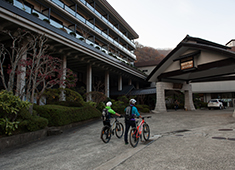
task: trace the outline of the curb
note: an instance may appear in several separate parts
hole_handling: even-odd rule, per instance
[[[76,127],[78,127],[85,124],[94,122],[100,119],[101,118],[93,118],[95,119],[85,120],[87,121],[78,122],[67,125],[56,127],[47,127],[44,129],[32,132],[29,132],[11,136],[4,137],[0,138],[0,151],[1,151],[15,147],[25,145],[31,142],[35,142],[35,141],[43,139],[49,136],[56,135],[63,133],[63,131]]]

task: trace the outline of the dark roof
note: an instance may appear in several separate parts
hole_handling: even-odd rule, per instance
[[[153,66],[155,66],[159,64],[161,62],[158,60],[152,60],[150,61],[145,61],[135,62],[134,66],[135,65],[137,67]]]
[[[131,91],[130,95],[136,96],[137,95],[143,95],[152,94],[156,94],[156,87],[152,87],[154,88],[139,89],[136,89],[132,91]]]
[[[128,95],[131,91],[132,90],[134,89],[134,85],[130,85],[126,86],[123,86],[123,87],[121,91],[118,91],[117,87],[112,89],[111,88],[110,95],[113,96]]]

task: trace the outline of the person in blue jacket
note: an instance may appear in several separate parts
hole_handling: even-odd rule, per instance
[[[126,107],[124,111],[125,111],[126,115],[125,116],[125,130],[124,139],[126,146],[128,143],[128,134],[130,127],[130,126],[135,127],[136,127],[136,125],[135,118],[133,117],[138,117],[142,118],[138,111],[139,110],[135,107],[136,101],[135,99],[130,99],[130,102],[129,100],[130,105]]]

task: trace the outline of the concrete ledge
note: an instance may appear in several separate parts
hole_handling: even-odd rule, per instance
[[[14,146],[18,146],[31,142],[44,138],[47,136],[47,129],[42,129],[42,130],[31,132],[20,134],[12,136],[11,136],[0,138],[0,151],[2,151],[4,149],[9,148]]]
[[[48,137],[46,136],[57,135],[58,135],[64,132],[62,131],[75,127],[91,122],[101,119],[99,118],[96,118],[88,120],[79,122],[78,122],[67,125],[56,127],[48,127],[44,129],[32,132],[29,132],[11,136],[4,137],[0,138],[0,151],[3,151],[4,149],[8,149],[12,147],[24,145],[28,143],[43,139],[44,138]]]

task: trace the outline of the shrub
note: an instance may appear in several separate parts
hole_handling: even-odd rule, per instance
[[[45,128],[48,124],[48,120],[45,118],[37,116],[37,113],[34,109],[33,114],[32,116],[29,111],[26,109],[22,109],[19,113],[19,119],[21,120],[19,124],[19,126],[20,130],[27,131],[34,131],[39,130]]]
[[[75,106],[77,107],[84,106],[85,103],[81,95],[77,92],[67,88],[63,89],[60,88],[58,89],[49,89],[43,94],[45,95],[47,100],[47,104],[61,104],[65,106]],[[61,90],[64,90],[64,92],[66,96],[66,102],[60,102],[59,100],[61,92]]]
[[[150,109],[149,111],[149,106],[147,105],[136,105],[137,108],[139,112],[148,113],[149,113]]]
[[[61,30],[67,33],[67,30],[64,28],[58,28]]]
[[[40,116],[45,118],[48,119],[48,126],[59,126],[66,125],[72,123],[90,119],[92,118],[96,118],[101,116],[101,112],[99,111],[95,108],[88,105],[86,105],[83,107],[78,107],[80,108],[74,107],[67,107],[55,105],[44,105],[42,106],[34,105],[34,109],[40,114]]]
[[[76,37],[76,33],[74,32],[70,32],[70,35],[74,36],[75,37]]]
[[[123,101],[119,101],[111,100],[112,104],[112,109],[118,113],[120,114],[124,114],[125,113],[124,110],[128,105],[128,103],[124,103]]]
[[[19,122],[18,121],[14,121],[17,119],[18,113],[21,109],[26,108],[30,108],[28,107],[32,104],[26,101],[22,101],[19,97],[15,96],[12,92],[9,92],[5,90],[4,90],[0,92],[0,125],[1,131],[8,135],[11,135],[13,131],[15,131],[18,127]]]
[[[51,22],[47,19],[44,19],[42,20],[48,23],[49,23]]]
[[[40,17],[39,16],[37,13],[33,12],[32,15],[36,17]]]

